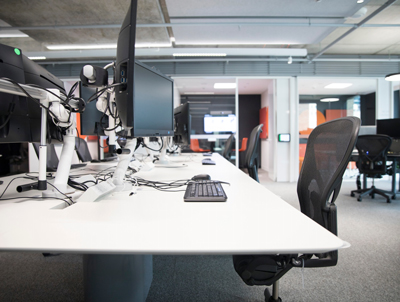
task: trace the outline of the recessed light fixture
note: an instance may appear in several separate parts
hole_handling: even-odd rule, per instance
[[[323,88],[330,89],[343,89],[349,87],[353,85],[352,83],[332,83],[328,85]]]
[[[135,48],[154,48],[171,47],[172,45],[172,39],[171,42],[167,43],[135,43]]]
[[[322,102],[334,102],[339,101],[339,98],[324,98],[319,100]]]
[[[3,30],[5,31],[0,31],[0,38],[16,38],[29,37],[28,35],[22,32],[15,30]]]
[[[84,45],[74,44],[70,44],[68,45],[49,45],[45,47],[49,49],[50,50],[73,50],[92,49],[113,49],[117,48],[117,44],[92,44]]]
[[[214,85],[214,89],[235,89],[236,87],[236,83],[215,83]]]
[[[385,77],[385,80],[388,81],[400,81],[400,73],[392,73],[394,74],[390,74]]]
[[[364,0],[357,0],[357,3],[360,4],[364,2]]]
[[[44,56],[32,56],[27,58],[31,59],[29,60],[44,60],[47,58]]]
[[[173,56],[176,57],[225,57],[226,55],[226,53],[173,53]]]
[[[189,95],[212,95],[215,93],[213,92],[184,92],[184,94]]]

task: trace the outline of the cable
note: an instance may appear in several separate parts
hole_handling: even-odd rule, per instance
[[[71,198],[60,191],[52,184],[47,181],[47,183],[53,187],[60,193],[66,197],[67,199],[71,201],[71,203],[70,203],[66,200],[62,198],[56,197],[29,197],[23,196],[19,197],[7,198],[2,198],[5,193],[11,184],[14,180],[22,178],[24,179],[28,179],[32,180],[32,177],[20,176],[12,179],[7,185],[0,196],[0,200],[11,200],[23,198],[35,199],[39,199],[43,198],[48,199],[53,199],[62,200],[68,204],[69,205],[73,204],[74,203]]]
[[[143,142],[141,142],[141,144],[143,147],[148,149],[152,151],[159,152],[162,150],[164,143],[163,145],[163,140],[161,137],[161,143],[162,141],[160,149],[158,150],[153,149],[149,147]]]

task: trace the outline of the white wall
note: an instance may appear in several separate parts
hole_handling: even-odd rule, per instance
[[[261,108],[268,107],[269,112],[268,115],[269,126],[268,124],[269,132],[269,138],[265,140],[261,140],[261,164],[262,162],[261,168],[269,172],[270,176],[273,180],[274,170],[274,157],[273,159],[274,151],[274,147],[275,141],[270,138],[275,136],[275,126],[274,128],[275,121],[273,111],[274,113],[274,93],[275,79],[268,82],[267,90],[261,95]]]
[[[297,78],[279,78],[270,82],[267,91],[261,95],[261,107],[269,107],[269,135],[268,139],[261,142],[261,147],[262,169],[268,171],[269,176],[273,181],[287,182],[292,182],[297,181],[299,170],[299,158],[298,154],[299,150],[298,121],[298,103]],[[289,133],[291,137],[291,142],[277,142],[278,134]]]
[[[174,108],[180,105],[181,103],[179,90],[178,90],[176,85],[174,81]]]
[[[389,82],[381,78],[377,79],[376,100],[376,119],[386,119],[393,118],[394,114],[394,109],[393,82]]]

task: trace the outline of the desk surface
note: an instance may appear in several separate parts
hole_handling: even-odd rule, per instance
[[[184,203],[183,198],[184,192],[162,192],[146,187],[138,190],[136,195],[129,196],[129,192],[114,193],[107,198],[97,202],[80,202],[68,207],[63,207],[63,202],[55,200],[46,200],[0,201],[0,250],[23,251],[124,254],[187,254],[308,253],[326,252],[344,247],[346,243],[307,217],[218,155],[214,154],[215,166],[205,166],[201,164],[202,156],[182,156],[171,160],[187,161],[187,168],[156,168],[151,171],[137,173],[137,175],[148,180],[168,180],[187,179],[197,174],[208,173],[213,179],[229,182],[231,186],[223,185],[229,200],[223,203]],[[6,182],[0,188],[4,189],[9,179],[2,179]],[[39,194],[32,191],[21,194]],[[16,192],[5,197],[18,196]]]

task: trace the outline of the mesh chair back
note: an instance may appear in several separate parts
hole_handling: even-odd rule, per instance
[[[358,137],[356,145],[359,154],[359,158],[357,162],[357,168],[359,169],[360,173],[364,173],[370,175],[380,175],[386,173],[386,167],[387,153],[391,146],[392,140],[390,136],[384,135],[363,135]]]
[[[248,141],[248,146],[245,161],[246,167],[249,168],[253,167],[258,156],[258,149],[260,133],[261,133],[263,124],[256,126],[252,131],[250,135],[250,137]]]
[[[227,141],[226,141],[224,150],[222,155],[224,155],[222,156],[228,160],[230,160],[231,155],[234,141],[234,134],[231,134]]]
[[[327,122],[316,127],[309,136],[304,160],[300,174],[297,189],[301,210],[305,214],[333,233],[338,232],[329,226],[328,217],[331,206],[335,201],[340,190],[342,179],[356,141],[360,125],[360,120],[355,117],[346,117]]]

